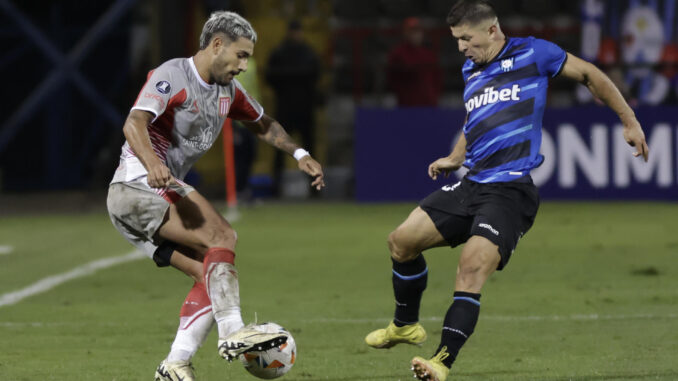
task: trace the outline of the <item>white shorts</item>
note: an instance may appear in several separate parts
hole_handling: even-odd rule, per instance
[[[147,185],[146,176],[133,181],[110,184],[107,200],[107,207],[112,223],[116,228],[128,241],[155,261],[158,266],[168,266],[170,253],[161,253],[163,248],[172,250],[173,246],[162,245],[167,242],[155,234],[163,223],[169,206],[192,192],[194,188],[180,181],[165,188],[152,188]]]

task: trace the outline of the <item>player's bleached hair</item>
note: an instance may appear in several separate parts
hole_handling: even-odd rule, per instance
[[[200,50],[206,49],[216,33],[224,33],[231,41],[235,41],[240,37],[247,38],[256,44],[257,38],[257,34],[251,25],[246,19],[234,12],[226,11],[214,11],[205,23],[200,38]]]
[[[465,24],[473,25],[486,20],[493,20],[497,18],[497,14],[492,3],[487,0],[461,0],[454,4],[449,13],[446,20],[448,25],[452,27]]]

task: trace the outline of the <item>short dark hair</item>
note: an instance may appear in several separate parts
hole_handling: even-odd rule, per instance
[[[473,24],[490,19],[498,17],[495,9],[491,2],[487,0],[460,0],[452,6],[446,20],[449,26],[455,26],[463,24]]]

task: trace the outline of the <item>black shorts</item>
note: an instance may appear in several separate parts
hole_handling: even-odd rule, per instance
[[[539,197],[537,189],[530,179],[528,182],[478,183],[464,178],[459,183],[447,185],[432,193],[420,202],[420,206],[430,217],[438,230],[451,247],[455,247],[465,242],[473,235],[485,237],[498,246],[501,259],[498,270],[502,269],[508,262],[520,239],[532,226],[539,206]]]

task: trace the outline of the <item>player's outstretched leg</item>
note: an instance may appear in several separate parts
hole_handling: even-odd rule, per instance
[[[192,358],[205,340],[214,323],[211,306],[204,284],[196,282],[188,294],[180,311],[180,322],[176,337],[167,358],[158,366],[155,376],[156,381],[173,381],[177,380],[190,381],[195,380],[191,363]]]
[[[422,251],[431,248],[447,244],[426,212],[419,207],[413,210],[405,221],[394,231],[388,236],[388,245],[392,260],[392,282],[396,305],[394,319],[385,329],[380,329],[372,332],[366,336],[365,340],[368,345],[375,348],[389,348],[399,343],[420,344],[426,340],[426,333],[423,327],[418,323],[421,298],[427,285],[428,269]]]

